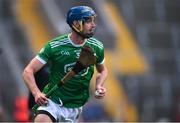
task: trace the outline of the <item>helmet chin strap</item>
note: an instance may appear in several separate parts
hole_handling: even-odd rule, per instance
[[[79,30],[74,24],[72,24],[72,28],[77,34],[86,39],[87,38],[89,38],[93,36],[93,34],[84,34],[82,33],[83,29],[83,25],[82,21],[78,21],[78,22],[80,26]]]
[[[80,26],[79,30],[74,24],[72,24],[72,28],[77,32],[82,32],[83,28],[82,23],[82,21],[78,21],[78,22]]]

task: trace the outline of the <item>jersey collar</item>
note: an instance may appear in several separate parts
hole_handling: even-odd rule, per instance
[[[80,47],[84,46],[85,42],[86,44],[87,39],[85,39],[85,41],[81,44],[76,44],[70,39],[70,35],[72,34],[68,34],[68,38],[71,44],[76,47]]]

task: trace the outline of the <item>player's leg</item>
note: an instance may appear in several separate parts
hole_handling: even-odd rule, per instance
[[[35,117],[34,122],[54,122],[51,120],[53,120],[49,115],[45,114],[39,114]]]
[[[43,106],[38,107],[36,117],[35,115],[34,121],[37,122],[56,122],[57,120],[56,121],[57,117],[57,108],[56,104],[49,99],[47,104],[45,105],[41,105]]]

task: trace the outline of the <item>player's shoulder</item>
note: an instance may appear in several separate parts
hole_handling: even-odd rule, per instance
[[[90,42],[94,42],[99,43],[103,45],[103,43],[101,41],[94,37],[92,37],[87,40]]]
[[[103,43],[99,40],[93,37],[92,37],[88,39],[87,38],[87,43],[96,47],[97,47],[101,49],[103,49]]]
[[[63,41],[68,39],[68,35],[66,34],[62,35],[56,37],[51,40],[50,41],[50,42],[54,42]]]
[[[58,36],[54,38],[48,42],[51,47],[52,48],[62,45],[69,43],[68,42],[68,35],[67,34],[63,34],[65,35]]]

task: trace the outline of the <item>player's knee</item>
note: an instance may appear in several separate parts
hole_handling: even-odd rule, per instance
[[[45,114],[39,114],[34,118],[34,122],[52,122],[51,118],[49,116]]]

